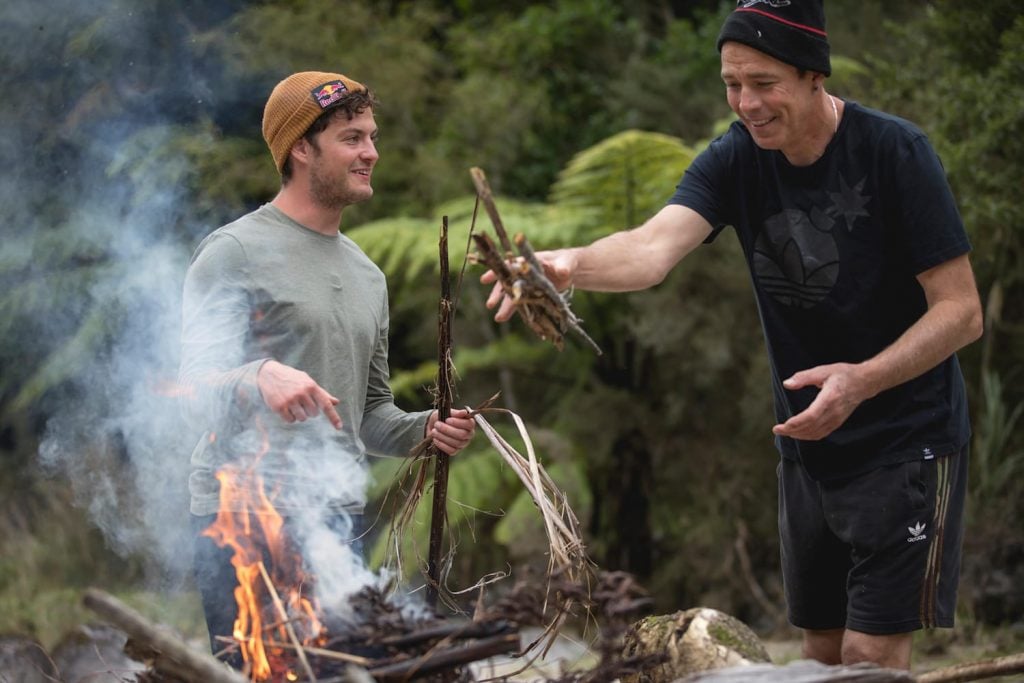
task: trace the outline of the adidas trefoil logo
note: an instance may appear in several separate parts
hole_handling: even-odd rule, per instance
[[[925,523],[919,522],[912,526],[907,528],[911,536],[906,540],[909,542],[917,542],[926,539],[926,535],[923,533],[926,527]]]

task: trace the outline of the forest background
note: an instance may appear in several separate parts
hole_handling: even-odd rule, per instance
[[[541,248],[581,243],[641,222],[664,203],[692,157],[730,122],[713,41],[731,2],[699,1],[421,2],[17,0],[0,6],[0,127],[2,256],[0,264],[0,632],[22,632],[50,645],[73,625],[90,619],[79,603],[83,588],[98,585],[190,633],[203,632],[189,577],[185,480],[190,447],[174,399],[181,281],[189,256],[203,235],[273,197],[279,181],[260,135],[261,105],[277,80],[298,69],[338,71],[371,85],[382,103],[375,113],[382,132],[373,201],[346,211],[342,227],[387,272],[391,301],[391,363],[396,400],[407,409],[425,409],[436,371],[439,225],[449,216],[453,273],[461,272],[474,203],[469,167],[485,169],[506,223]],[[748,277],[734,236],[727,231],[652,290],[630,294],[577,293],[572,304],[604,356],[570,339],[562,352],[532,336],[521,321],[496,326],[484,308],[479,266],[469,265],[459,283],[454,338],[459,405],[474,405],[500,390],[499,404],[523,416],[542,459],[583,522],[589,553],[601,567],[635,573],[661,613],[701,605],[728,611],[767,636],[785,628],[776,531],[775,453],[766,358]],[[968,384],[974,432],[958,627],[951,638],[978,638],[1004,626],[1024,627],[1024,384],[1024,208],[1024,11],[1016,0],[830,0],[826,6],[834,69],[829,92],[908,118],[924,129],[943,159],[973,244],[972,259],[986,310],[985,336],[960,354]],[[543,563],[540,525],[515,478],[481,436],[451,467],[452,530],[460,540],[450,581],[457,589],[490,572]],[[376,466],[373,500],[382,500],[398,461]]]

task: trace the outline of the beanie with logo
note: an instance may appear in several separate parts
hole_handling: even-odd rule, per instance
[[[287,77],[275,86],[265,105],[262,124],[262,133],[280,173],[292,147],[318,117],[348,93],[366,91],[366,86],[341,74],[325,72],[300,72]]]
[[[737,6],[724,23],[717,41],[717,48],[720,52],[723,44],[728,41],[739,42],[800,69],[822,73],[827,77],[831,74],[830,49],[825,28],[823,0],[738,0]]]

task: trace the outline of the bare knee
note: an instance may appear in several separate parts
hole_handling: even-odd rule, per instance
[[[842,641],[841,654],[841,662],[848,665],[864,662],[873,663],[885,668],[910,670],[913,633],[908,633],[885,635],[874,635],[862,633],[857,631],[847,630]]]

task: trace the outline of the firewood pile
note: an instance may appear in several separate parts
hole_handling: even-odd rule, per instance
[[[397,607],[379,590],[367,586],[351,599],[354,616],[349,625],[336,627],[342,635],[328,639],[324,647],[305,651],[320,675],[342,675],[346,666],[352,663],[362,666],[373,679],[381,682],[420,679],[439,681],[456,681],[466,679],[465,665],[498,655],[518,652],[520,648],[519,625],[497,615],[476,619],[412,616]]]
[[[649,605],[648,598],[628,574],[617,572],[593,574],[586,585],[557,575],[542,581],[528,575],[487,608],[480,601],[472,618],[417,615],[415,610],[401,609],[376,588],[366,587],[351,598],[352,614],[345,622],[331,624],[333,635],[314,646],[268,641],[266,647],[278,653],[273,681],[336,683],[359,681],[433,681],[446,683],[472,680],[470,664],[502,655],[523,660],[524,668],[543,653],[544,636],[525,646],[521,642],[521,628],[552,623],[549,612],[554,605],[575,605],[580,614],[565,614],[561,617],[581,619],[597,630],[598,664],[590,670],[567,673],[552,680],[558,683],[597,683],[636,673],[662,662],[663,655],[623,656],[622,639],[638,612]],[[124,650],[148,668],[135,679],[146,683],[240,683],[249,679],[205,653],[200,653],[162,625],[153,624],[114,597],[97,590],[89,590],[84,603],[130,636]]]
[[[497,655],[519,652],[520,638],[517,624],[498,618],[476,619],[447,619],[432,617],[414,617],[396,607],[378,590],[367,587],[352,597],[353,616],[341,635],[330,637],[316,646],[267,641],[265,647],[276,652],[274,681],[314,681],[318,683],[337,683],[356,680],[396,681],[423,680],[443,682],[469,680],[465,665]],[[147,683],[239,683],[248,679],[211,656],[197,651],[163,626],[151,623],[114,597],[92,589],[86,595],[85,604],[128,634],[127,652],[149,666],[148,671],[136,679]],[[229,644],[222,653],[229,656],[233,651]]]

